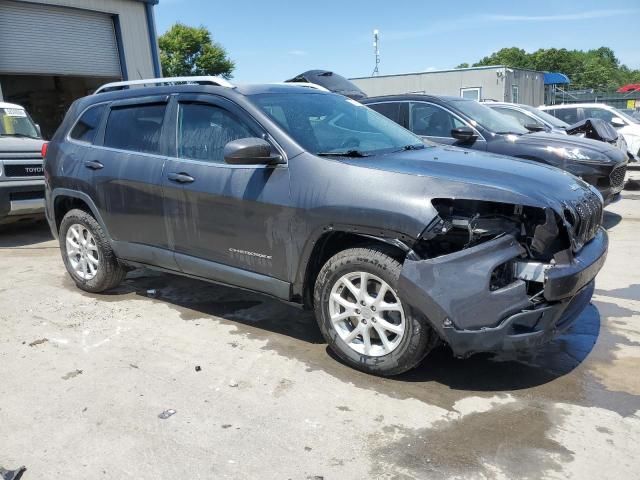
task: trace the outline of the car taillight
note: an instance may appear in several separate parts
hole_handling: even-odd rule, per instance
[[[48,148],[48,142],[44,142],[41,149],[41,155],[43,159],[47,156],[46,155]]]

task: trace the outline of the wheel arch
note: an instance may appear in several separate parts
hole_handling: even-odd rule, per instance
[[[60,225],[66,213],[75,208],[86,211],[92,215],[100,225],[104,232],[109,236],[108,231],[100,214],[93,200],[85,193],[69,189],[58,188],[52,191],[53,218],[56,227],[56,231],[59,231]]]
[[[310,242],[303,253],[299,268],[292,289],[293,300],[309,309],[313,307],[313,292],[316,279],[322,267],[328,259],[343,250],[367,246],[377,246],[384,249],[391,256],[402,263],[407,255],[411,250],[411,246],[415,240],[409,236],[393,232],[374,232],[344,228],[328,228],[322,230],[315,240]]]

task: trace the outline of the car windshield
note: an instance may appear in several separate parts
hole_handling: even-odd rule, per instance
[[[449,100],[452,105],[478,125],[488,130],[493,133],[504,134],[525,134],[530,131],[521,126],[519,122],[511,117],[509,117],[497,112],[490,108],[475,101],[462,99]]]
[[[523,109],[528,111],[545,122],[555,127],[564,129],[570,126],[569,124],[543,111],[531,106],[527,105],[519,105],[519,107]]]
[[[15,107],[13,108],[0,108],[0,136],[13,136],[18,137],[41,138],[35,125],[29,117],[24,109]]]
[[[633,124],[637,124],[640,123],[640,120],[631,116],[624,112],[619,109],[612,109],[620,116],[627,120],[629,122]]]
[[[315,154],[342,154],[352,156],[371,155],[382,152],[402,149],[423,148],[425,144],[421,139],[399,125],[358,102],[336,94],[310,92],[308,93],[273,93],[252,95],[252,101],[295,140],[300,145],[308,151]]]

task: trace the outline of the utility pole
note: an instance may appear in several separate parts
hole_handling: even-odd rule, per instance
[[[371,76],[375,76],[379,75],[380,52],[379,49],[379,31],[380,30],[376,29],[373,32],[373,36],[374,40],[373,43],[375,59],[375,66]]]

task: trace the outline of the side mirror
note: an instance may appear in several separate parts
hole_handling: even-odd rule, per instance
[[[545,131],[545,127],[542,125],[534,123],[529,123],[531,124],[525,124],[524,127],[531,132],[538,132]]]
[[[614,116],[611,120],[611,124],[616,128],[625,126],[625,123],[621,118],[617,117]]]
[[[285,162],[280,154],[272,154],[272,147],[268,142],[260,138],[250,137],[252,138],[244,138],[232,141],[227,143],[224,148],[224,159],[226,163],[236,165],[257,165],[280,164]]]
[[[41,128],[39,124],[34,124],[35,127],[39,136],[42,137],[42,135]]]
[[[473,129],[467,126],[462,126],[464,127],[455,128],[451,130],[451,136],[456,139],[464,143],[473,143],[478,137],[478,136]]]

